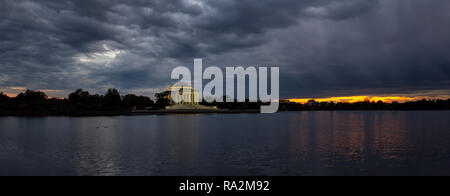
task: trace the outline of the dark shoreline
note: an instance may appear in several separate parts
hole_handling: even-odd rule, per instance
[[[200,111],[178,110],[155,110],[153,111],[142,112],[120,111],[68,111],[64,112],[52,111],[0,111],[0,117],[54,117],[52,116],[61,117],[87,117],[110,116],[134,116],[157,115],[162,115],[185,114],[247,114],[260,114],[260,110],[206,110]],[[312,110],[290,111],[277,111],[280,112],[312,112],[335,111],[362,111],[360,112],[369,111],[450,111],[446,109],[440,110]]]
[[[228,114],[251,113],[260,113],[260,110],[200,110],[196,111],[188,110],[155,110],[153,111],[140,112],[124,111],[66,111],[62,112],[58,111],[0,111],[0,117],[43,117],[56,116],[79,117],[86,117],[107,116],[131,116],[154,115],[179,114]]]

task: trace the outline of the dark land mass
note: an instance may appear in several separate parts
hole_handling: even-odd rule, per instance
[[[86,91],[79,89],[69,95],[68,99],[49,98],[45,93],[29,90],[12,98],[0,93],[0,116],[102,116],[135,115],[168,114],[191,113],[259,113],[260,107],[264,104],[260,102],[254,103],[247,102],[239,103],[236,101],[233,103],[209,103],[203,102],[202,105],[211,106],[216,106],[219,110],[206,110],[202,111],[192,110],[165,110],[164,108],[170,105],[170,100],[167,100],[166,92],[156,95],[157,100],[155,101],[148,97],[133,95],[133,94],[121,96],[117,90],[113,89],[109,89],[105,95],[93,95]],[[306,104],[301,104],[284,101],[281,102],[279,111],[322,111],[345,110],[450,110],[450,99],[448,100],[424,100],[412,102],[400,103],[395,102],[391,103],[373,102],[368,101],[355,103],[322,103],[311,101]]]

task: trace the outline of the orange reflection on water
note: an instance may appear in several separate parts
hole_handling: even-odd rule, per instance
[[[408,121],[403,113],[385,112],[368,113],[354,112],[303,112],[290,117],[290,153],[292,153],[291,161],[299,163],[306,162],[326,168],[338,168],[351,162],[360,166],[368,165],[372,164],[371,160],[400,160],[406,157],[401,158],[407,151],[408,147],[412,145],[408,130],[413,129],[408,126]],[[366,168],[359,168],[363,170]]]

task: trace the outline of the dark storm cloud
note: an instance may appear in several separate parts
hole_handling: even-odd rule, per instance
[[[285,90],[300,89],[294,96],[328,96],[340,93],[346,95],[391,93],[406,94],[435,89],[450,89],[450,58],[449,54],[450,48],[449,27],[444,25],[450,18],[446,10],[450,9],[450,3],[446,1],[435,1],[431,2],[402,0],[398,1],[380,1],[374,9],[361,15],[345,20],[334,21],[313,19],[302,20],[299,25],[284,32],[287,36],[296,34],[298,39],[280,41],[274,48],[284,51],[285,63],[291,65],[292,70],[297,67],[297,71],[286,73],[286,85],[295,84]]]
[[[203,57],[206,63],[220,66],[235,65],[258,65],[275,64],[281,66],[283,96],[326,96],[341,92],[350,93],[361,92],[365,89],[379,89],[384,92],[447,88],[450,80],[449,66],[450,28],[446,23],[450,18],[448,12],[450,3],[443,0],[430,1],[408,0],[393,1],[381,0],[225,0],[210,1],[190,0],[163,0],[157,1],[135,0],[92,0],[88,1],[70,0],[65,1],[55,0],[30,1],[26,0],[1,0],[0,15],[0,89],[12,86],[22,86],[38,89],[53,89],[70,90],[80,87],[103,91],[103,88],[116,87],[124,90],[162,87],[168,85],[171,68],[181,65],[192,65],[192,58]]]
[[[379,0],[368,0],[370,1],[364,0],[342,0],[340,1],[334,1],[326,3],[322,0],[318,5],[309,7],[310,8],[305,9],[305,14],[309,16],[324,18],[336,20],[342,20],[360,16],[366,14],[379,5]]]

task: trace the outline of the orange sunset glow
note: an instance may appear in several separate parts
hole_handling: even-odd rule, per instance
[[[394,96],[390,97],[367,96],[350,96],[348,97],[339,97],[319,98],[314,98],[294,99],[287,99],[291,102],[304,104],[311,100],[315,100],[317,102],[331,102],[340,103],[338,102],[347,103],[353,103],[366,101],[375,102],[381,101],[387,103],[397,102],[402,103],[410,101],[414,101],[419,100],[426,98],[427,97],[398,97]]]

